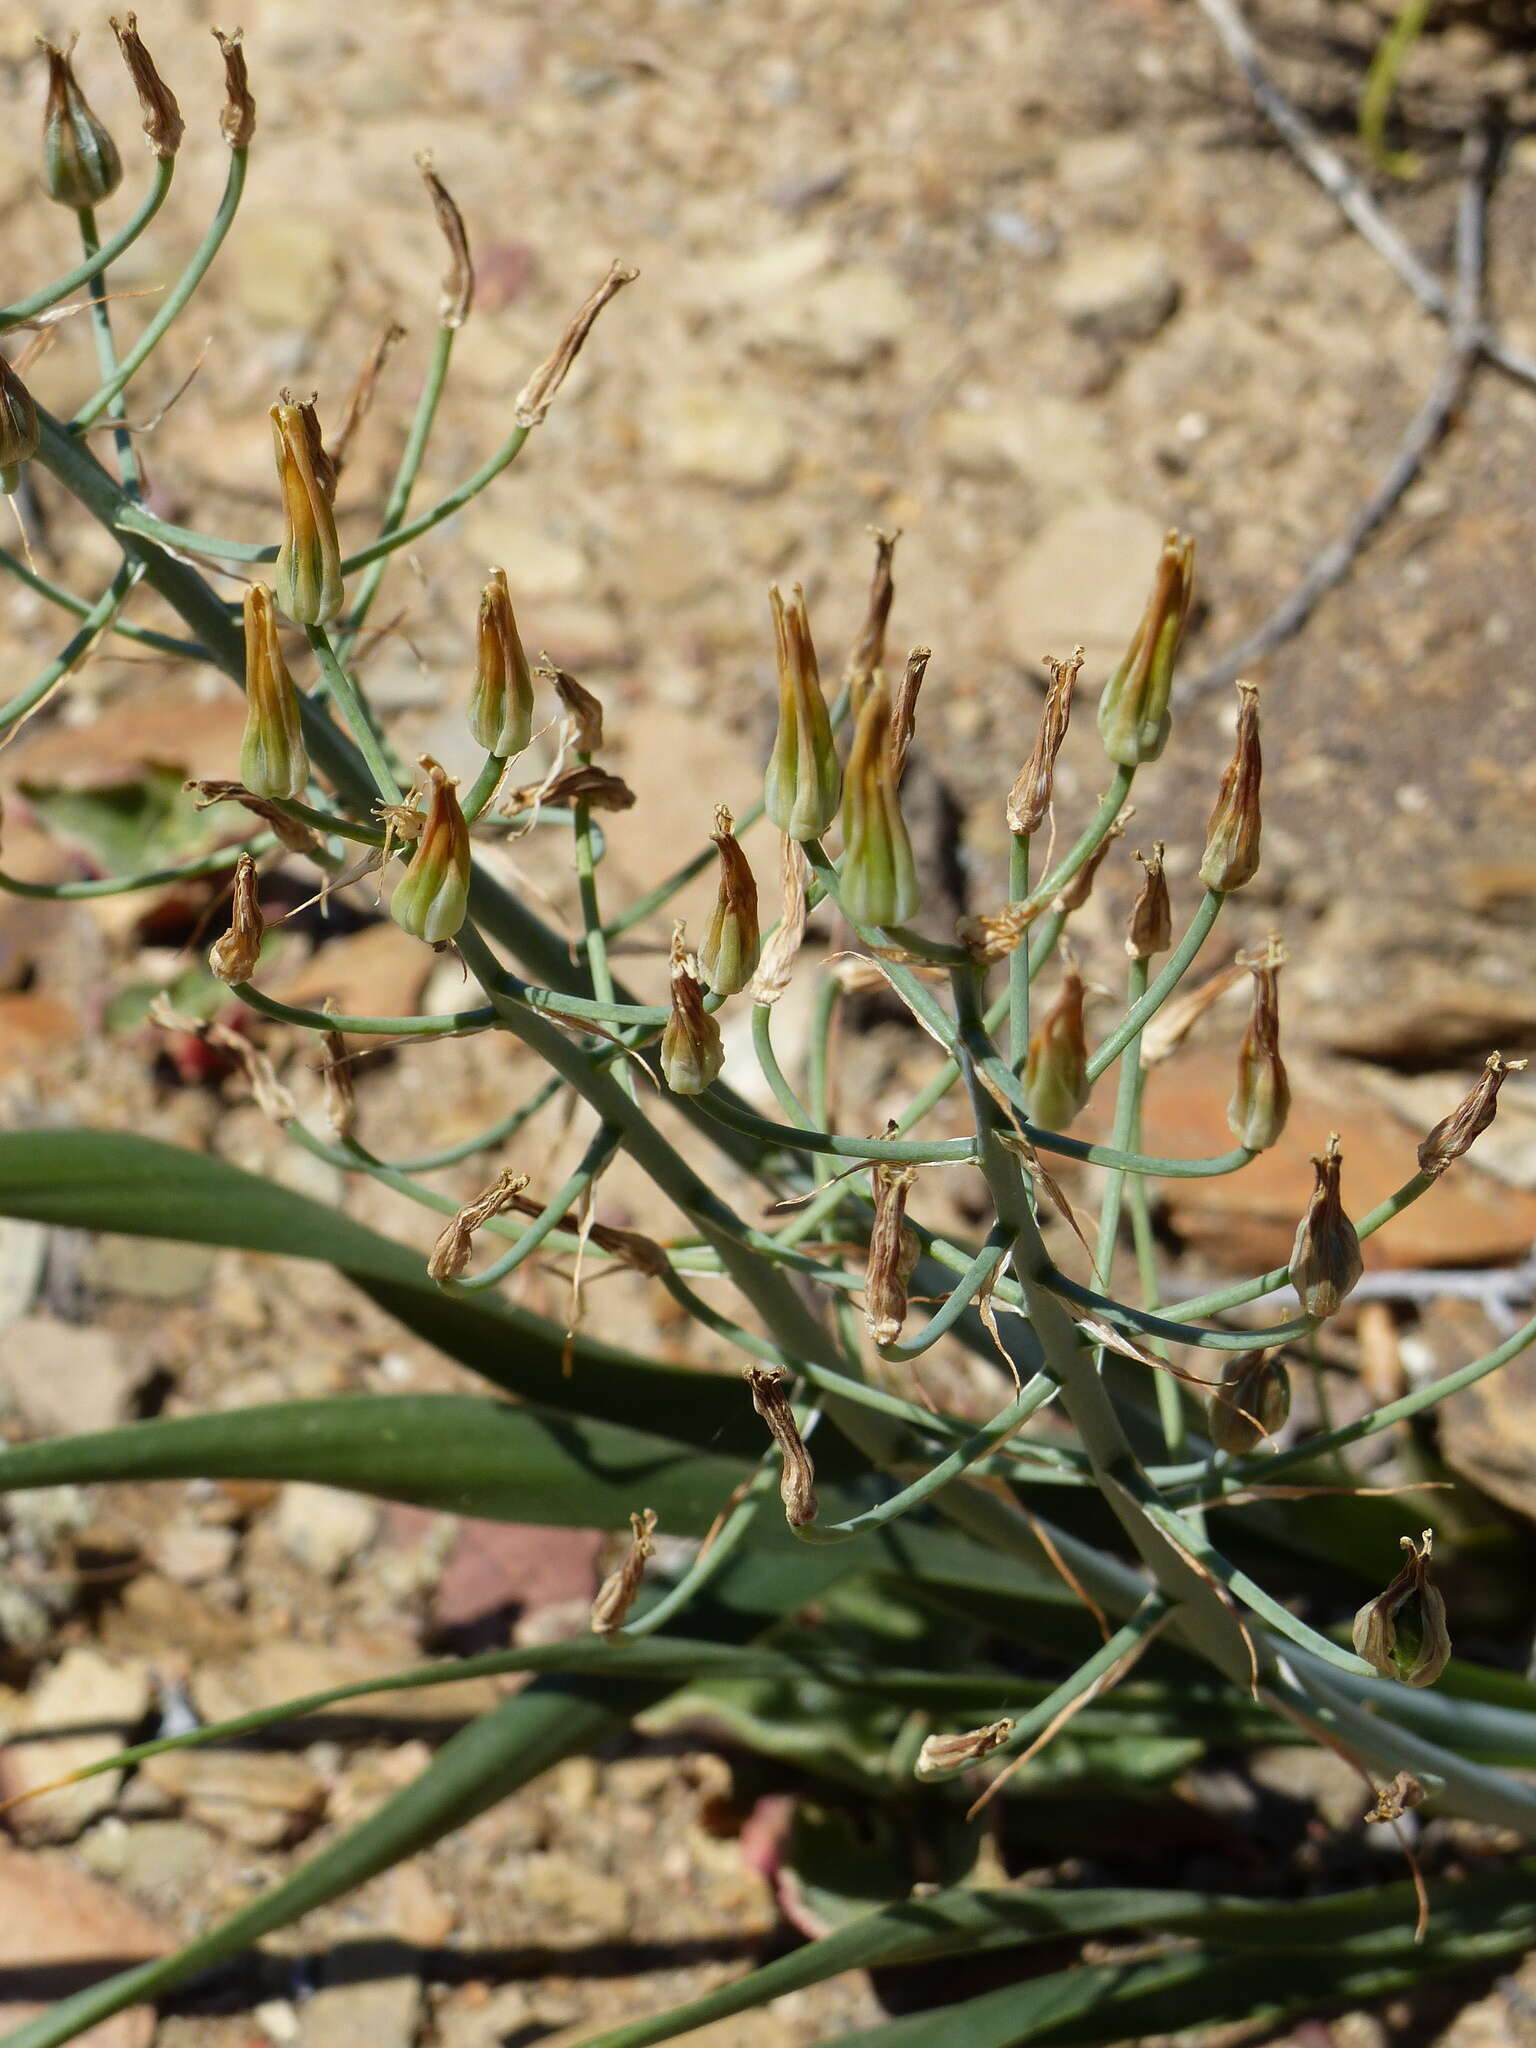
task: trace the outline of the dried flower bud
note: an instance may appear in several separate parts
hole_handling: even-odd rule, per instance
[[[391,916],[404,930],[435,945],[454,937],[466,915],[471,868],[470,836],[456,795],[457,785],[433,759],[423,756],[419,762],[429,778],[428,808],[405,873],[395,887],[390,903]]]
[[[915,730],[916,707],[931,657],[930,648],[916,647],[909,652],[902,679],[894,698],[890,744],[893,778],[900,787]]]
[[[780,922],[769,938],[749,990],[751,1001],[771,1006],[778,1001],[788,987],[796,957],[803,942],[808,920],[807,871],[806,857],[798,841],[781,834],[781,878],[782,910]]]
[[[1400,1540],[1408,1560],[1387,1590],[1359,1610],[1353,1624],[1353,1649],[1381,1675],[1419,1688],[1434,1683],[1452,1655],[1443,1596],[1428,1577],[1433,1532],[1425,1530],[1417,1547],[1409,1536]]]
[[[1044,906],[1039,904],[1032,905],[1026,900],[1007,905],[999,912],[973,914],[957,921],[957,936],[976,962],[989,965],[1006,957],[1019,946],[1029,928],[1040,914]]]
[[[1007,824],[1012,833],[1025,836],[1036,831],[1049,813],[1052,800],[1055,763],[1068,729],[1075,688],[1086,654],[1080,645],[1067,663],[1044,657],[1051,674],[1033,752],[1013,785],[1007,801]]]
[[[529,665],[518,631],[504,569],[494,568],[481,593],[478,616],[476,673],[467,708],[468,728],[477,745],[498,759],[509,759],[521,753],[531,742],[535,692]]]
[[[1344,1212],[1340,1198],[1341,1153],[1338,1134],[1330,1134],[1326,1155],[1314,1159],[1315,1187],[1297,1233],[1288,1272],[1306,1313],[1323,1319],[1335,1314],[1362,1274],[1363,1264],[1355,1227]]]
[[[1148,602],[1124,658],[1106,684],[1098,709],[1098,726],[1109,758],[1123,765],[1133,766],[1159,758],[1171,730],[1170,699],[1175,665],[1192,598],[1194,543],[1171,530],[1166,537]]]
[[[247,790],[264,799],[291,799],[301,795],[309,777],[309,762],[303,734],[299,694],[282,655],[272,590],[257,583],[246,590],[243,608],[247,710],[240,759],[241,778]]]
[[[837,813],[842,784],[828,711],[823,694],[801,586],[794,585],[788,606],[775,586],[769,594],[774,627],[779,688],[779,720],[776,738],[765,776],[765,808],[773,824],[798,842],[816,838],[828,828]]]
[[[1469,1150],[1473,1142],[1495,1119],[1497,1098],[1504,1079],[1511,1073],[1525,1070],[1527,1060],[1506,1062],[1497,1051],[1489,1055],[1483,1075],[1457,1108],[1433,1127],[1418,1148],[1419,1171],[1436,1179]]]
[[[1362,1817],[1367,1824],[1398,1821],[1407,1812],[1423,1804],[1428,1796],[1428,1789],[1420,1779],[1407,1770],[1402,1770],[1385,1786],[1378,1789],[1372,1806]]]
[[[583,802],[590,808],[618,812],[634,808],[636,796],[620,776],[594,765],[588,764],[569,769],[552,780],[509,793],[498,808],[510,814],[522,809],[534,807],[537,803],[568,804]]]
[[[145,135],[153,152],[160,158],[174,157],[181,143],[185,126],[175,97],[160,76],[138,33],[136,15],[130,11],[123,26],[114,15],[109,19],[140,101]]]
[[[344,1038],[338,1030],[330,1029],[321,1033],[323,1112],[328,1129],[339,1144],[351,1141],[355,1131],[357,1111],[351,1058],[347,1051]],[[328,997],[323,1007],[328,1014],[333,1006]]]
[[[871,1171],[875,1213],[870,1239],[866,1275],[866,1328],[876,1345],[888,1345],[899,1339],[907,1314],[909,1281],[920,1252],[920,1241],[905,1220],[907,1201],[918,1172],[915,1166],[876,1164]]]
[[[1031,1037],[1024,1076],[1024,1089],[1031,1122],[1042,1128],[1064,1132],[1086,1104],[1091,1088],[1087,1073],[1087,1050],[1084,1020],[1084,982],[1076,970],[1068,966],[1060,994]]]
[[[604,1580],[592,1602],[590,1621],[591,1633],[609,1636],[622,1628],[639,1590],[646,1564],[654,1552],[653,1538],[658,1519],[654,1510],[646,1509],[643,1513],[630,1515],[631,1533],[630,1547],[618,1566]]]
[[[1263,1438],[1272,1436],[1285,1422],[1290,1412],[1291,1392],[1288,1371],[1278,1354],[1255,1351],[1231,1356],[1223,1368],[1220,1387],[1212,1394],[1209,1405],[1209,1436],[1215,1448],[1237,1457],[1247,1453]]]
[[[473,301],[474,273],[463,218],[456,204],[436,174],[430,153],[423,151],[416,155],[417,167],[425,183],[449,252],[449,265],[443,277],[438,315],[440,327],[450,329],[460,328],[467,318]]]
[[[868,684],[880,670],[884,660],[886,627],[894,597],[893,561],[895,547],[900,537],[900,529],[889,533],[870,528],[877,552],[867,599],[865,615],[843,671],[842,683],[849,693],[851,706],[856,716]]]
[[[39,37],[49,71],[43,138],[43,184],[51,199],[77,210],[94,208],[114,192],[121,180],[122,166],[116,145],[86,102],[75,77],[72,64],[73,41],[63,50]]]
[[[275,569],[276,599],[287,617],[302,625],[321,625],[338,615],[343,601],[341,558],[331,500],[335,486],[335,471],[323,446],[313,405],[294,403],[287,393],[270,410],[278,475],[283,499],[283,534]]]
[[[1134,857],[1144,867],[1144,879],[1128,920],[1125,950],[1132,960],[1145,960],[1170,947],[1172,938],[1171,907],[1164,867],[1165,843],[1156,841],[1151,856],[1144,856],[1138,851]]]
[[[265,929],[257,894],[255,861],[248,852],[238,856],[232,897],[230,929],[210,948],[209,967],[219,980],[228,984],[241,984],[249,980],[257,965]]]
[[[1123,837],[1126,824],[1135,811],[1133,806],[1124,811],[1081,867],[1056,896],[1052,905],[1053,912],[1069,914],[1081,909],[1089,899],[1098,870],[1114,842]]]
[[[39,442],[39,425],[35,405],[27,388],[4,356],[0,354],[0,493],[11,495],[18,486],[20,465],[35,456]]]
[[[717,899],[698,957],[703,978],[714,993],[725,997],[746,987],[757,967],[760,949],[757,885],[746,856],[734,833],[732,813],[723,806],[716,809],[714,842],[720,858]]]
[[[1237,1083],[1227,1109],[1228,1126],[1239,1145],[1256,1153],[1275,1145],[1286,1126],[1291,1098],[1287,1072],[1279,1050],[1278,974],[1285,952],[1273,939],[1262,956],[1247,962],[1253,975],[1253,999],[1250,1017],[1239,1049]]]
[[[194,794],[195,808],[201,811],[224,800],[238,802],[253,815],[260,818],[287,849],[300,854],[312,855],[319,842],[317,834],[304,824],[283,814],[274,803],[253,793],[241,782],[227,779],[195,778],[183,783],[184,791]]]
[[[843,797],[843,830],[845,854],[840,872],[839,900],[847,916],[856,924],[880,927],[901,924],[915,914],[921,904],[921,890],[892,765],[890,742],[892,711],[889,689],[878,676],[870,683],[855,728]]]
[[[243,31],[238,28],[230,36],[215,27],[212,32],[219,45],[224,60],[226,96],[220,119],[221,132],[230,149],[243,149],[249,146],[256,126],[256,106],[249,89],[247,69],[242,45]]]
[[[1260,790],[1262,769],[1257,686],[1241,680],[1237,685],[1240,703],[1234,754],[1222,777],[1217,800],[1209,821],[1206,847],[1199,870],[1201,880],[1211,889],[1227,894],[1250,881],[1259,868],[1261,829]]]
[[[673,928],[670,974],[671,1013],[661,1041],[660,1062],[664,1080],[674,1093],[689,1095],[703,1093],[719,1075],[724,1063],[724,1049],[718,1024],[704,1006],[704,986],[693,974],[683,936],[684,926],[680,923]]]
[[[571,742],[578,754],[592,755],[602,748],[604,733],[602,702],[573,675],[548,663],[546,658],[540,669],[540,674],[547,674],[553,683],[567,718]]]
[[[932,1735],[922,1743],[914,1769],[917,1779],[945,1775],[968,1768],[1001,1746],[1011,1736],[1015,1723],[1006,1718],[973,1730]]]
[[[528,1176],[503,1171],[492,1184],[460,1209],[438,1237],[427,1264],[428,1275],[440,1285],[459,1279],[468,1268],[475,1232],[488,1221],[513,1206],[515,1199],[528,1184]]]
[[[745,1373],[756,1412],[762,1417],[782,1455],[780,1493],[789,1526],[799,1528],[814,1520],[818,1510],[813,1463],[800,1434],[785,1387],[785,1376],[782,1369],[750,1366]]]
[[[514,424],[520,428],[531,428],[541,422],[587,338],[600,312],[623,287],[637,278],[640,272],[614,261],[604,279],[574,315],[551,356],[538,367],[518,395],[514,405]]]

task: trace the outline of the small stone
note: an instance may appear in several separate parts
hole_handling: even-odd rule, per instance
[[[585,551],[573,537],[556,529],[549,521],[492,502],[479,507],[467,520],[462,545],[465,556],[482,559],[485,566],[504,565],[515,605],[520,612],[530,598],[569,598],[584,591],[592,577]]]
[[[238,1545],[238,1536],[232,1528],[187,1521],[176,1521],[166,1526],[155,1538],[151,1551],[152,1561],[166,1577],[185,1587],[204,1584],[228,1571],[233,1562]]]
[[[670,473],[750,492],[771,490],[785,481],[795,452],[791,430],[780,410],[727,386],[693,386],[685,389],[660,413],[660,453]]]
[[[1145,341],[1157,333],[1177,309],[1180,288],[1159,248],[1145,238],[1123,237],[1092,244],[1070,257],[1055,285],[1052,301],[1072,329],[1105,342]]]
[[[327,1579],[338,1579],[350,1564],[373,1541],[378,1529],[380,1511],[377,1504],[351,1493],[306,1482],[294,1482],[284,1486],[276,1508],[275,1527],[280,1544],[297,1563]]]
[[[259,1751],[190,1749],[163,1753],[147,1759],[140,1769],[151,1783],[183,1807],[188,1818],[230,1839],[254,1848],[275,1848],[299,1839],[323,1816],[328,1792],[324,1781],[301,1757]]]
[[[457,1918],[455,1906],[437,1891],[419,1861],[397,1865],[359,1898],[360,1908],[367,1911],[370,1922],[416,1949],[433,1949],[442,1945],[453,1931]]]
[[[144,1666],[111,1661],[92,1648],[71,1648],[27,1698],[22,1729],[38,1738],[10,1744],[0,1755],[0,1789],[7,1798],[17,1798],[88,1765],[104,1761],[126,1745],[152,1704],[150,1680]],[[91,1820],[115,1804],[123,1773],[108,1772],[27,1800],[7,1816],[13,1832],[27,1842],[72,1841]],[[47,1735],[53,1729],[90,1729],[90,1733]]]
[[[349,1981],[325,1986],[300,2010],[300,2048],[410,2048],[420,2019],[421,1988],[411,1951],[395,1941],[349,1943],[348,1963]]]
[[[502,1876],[526,1907],[564,1926],[581,1929],[590,1940],[619,1939],[630,1931],[631,1910],[628,1887],[620,1880],[564,1852],[551,1850],[515,1857],[503,1869]]]
[[[315,215],[290,212],[242,223],[242,233],[232,240],[231,275],[235,298],[242,311],[260,327],[314,334],[322,329],[341,289],[340,248],[334,231]]]
[[[123,1899],[65,1861],[0,1848],[0,2025],[7,2033],[35,2019],[59,1998],[61,1982],[81,1991],[135,1962],[163,1956],[174,1945],[164,1931]],[[152,2009],[137,2005],[75,2036],[75,2048],[148,2048],[156,2028]]]
[[[1033,665],[1044,651],[1067,653],[1076,643],[1085,646],[1091,666],[1084,686],[1097,687],[1093,674],[1121,658],[1141,613],[1163,545],[1164,527],[1148,513],[1113,498],[1097,497],[1061,512],[1028,545],[1018,566],[1003,582],[1001,604],[1016,653]]]
[[[122,1356],[117,1339],[107,1329],[63,1323],[49,1316],[22,1317],[10,1325],[0,1357],[0,1380],[29,1432],[42,1437],[111,1430],[130,1418],[135,1379]]]
[[[801,352],[819,367],[849,373],[860,371],[893,346],[911,326],[913,310],[907,291],[887,268],[873,264],[859,264],[808,280],[767,300],[755,309],[755,328],[762,340]]]
[[[186,1819],[149,1819],[126,1825],[110,1817],[84,1839],[80,1853],[94,1874],[111,1880],[150,1908],[170,1912],[199,1892],[211,1877],[217,1858],[216,1844],[207,1830]]]
[[[514,1984],[493,1989],[478,1980],[455,1989],[439,2008],[435,2017],[438,2048],[503,2048],[507,2041],[525,2033],[532,2012],[527,1988]]]
[[[47,1253],[48,1233],[46,1226],[23,1219],[7,1218],[0,1221],[0,1330],[26,1315],[34,1300],[41,1282]]]

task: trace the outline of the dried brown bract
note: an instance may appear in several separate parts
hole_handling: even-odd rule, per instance
[[[351,444],[372,406],[380,378],[390,356],[408,330],[392,319],[387,321],[347,396],[339,422],[332,437],[331,454],[332,469],[339,479],[348,456]]]
[[[440,228],[448,247],[449,261],[442,283],[438,317],[440,326],[455,330],[463,325],[472,307],[474,284],[474,272],[464,222],[459,209],[436,173],[430,151],[417,153],[415,161],[429,193]]]
[[[800,1528],[814,1520],[819,1507],[814,1487],[814,1466],[794,1418],[782,1369],[753,1365],[744,1371],[755,1409],[766,1424],[783,1458],[779,1490],[789,1526]]]
[[[977,963],[991,964],[1005,957],[1019,946],[1029,928],[1039,916],[1044,906],[1021,901],[994,913],[977,913],[962,919],[957,923],[957,937]]]
[[[895,694],[889,743],[893,778],[898,785],[903,777],[915,729],[917,703],[931,657],[931,649],[918,646],[909,652],[901,681]]]
[[[323,1094],[323,1112],[328,1129],[337,1143],[347,1143],[355,1134],[357,1111],[351,1061],[342,1034],[333,1028],[321,1033],[321,1070]],[[333,1006],[328,999],[324,1007],[329,1014]]]
[[[571,743],[577,753],[591,755],[601,750],[604,735],[603,710],[600,700],[571,674],[548,663],[546,658],[537,672],[551,679],[567,716]]]
[[[1362,1817],[1367,1824],[1398,1821],[1407,1812],[1423,1804],[1428,1796],[1427,1787],[1412,1773],[1403,1769],[1385,1786],[1378,1789],[1376,1798],[1372,1806]]]
[[[771,1006],[779,1000],[789,985],[794,963],[803,942],[808,920],[807,861],[801,844],[787,835],[781,835],[781,918],[763,950],[758,969],[747,991],[752,1002]]]
[[[1468,1151],[1476,1138],[1494,1122],[1499,1091],[1509,1073],[1524,1071],[1527,1060],[1506,1062],[1496,1050],[1488,1058],[1481,1078],[1454,1111],[1435,1125],[1420,1144],[1417,1155],[1420,1172],[1436,1179]]]
[[[1006,813],[1009,830],[1020,835],[1033,834],[1047,817],[1052,801],[1055,763],[1069,726],[1074,693],[1086,654],[1080,645],[1066,663],[1045,656],[1044,661],[1051,673],[1033,751],[1008,796]]]
[[[975,1764],[1000,1747],[1013,1734],[1014,1722],[1005,1718],[975,1729],[929,1736],[922,1745],[915,1766],[915,1775],[920,1779],[933,1775],[947,1775]]]
[[[610,1635],[621,1629],[638,1593],[646,1565],[654,1551],[654,1534],[658,1519],[654,1510],[646,1509],[640,1514],[631,1514],[631,1544],[622,1561],[604,1580],[592,1602],[590,1621],[591,1632],[598,1635]]]
[[[241,853],[237,860],[232,898],[230,927],[212,946],[208,956],[210,969],[218,979],[229,985],[248,982],[258,963],[265,928],[257,893],[256,864],[250,853]]]
[[[893,1344],[901,1334],[908,1310],[908,1285],[920,1251],[920,1241],[904,1218],[909,1195],[917,1176],[916,1166],[879,1163],[874,1166],[871,1174],[875,1213],[870,1239],[866,1276],[866,1330],[877,1345]]]
[[[459,1210],[437,1239],[427,1265],[428,1276],[440,1284],[459,1279],[468,1268],[475,1232],[488,1221],[512,1207],[516,1198],[528,1184],[528,1176],[503,1171],[492,1184]]]
[[[578,310],[551,356],[534,372],[519,394],[514,407],[514,424],[521,428],[531,428],[542,421],[602,310],[623,287],[638,278],[638,270],[614,262],[604,280]]]

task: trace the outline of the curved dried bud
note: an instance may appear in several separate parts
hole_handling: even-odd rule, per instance
[[[609,1635],[622,1628],[639,1590],[645,1567],[654,1552],[654,1534],[658,1519],[654,1510],[647,1509],[641,1514],[630,1514],[631,1544],[622,1561],[604,1580],[592,1602],[590,1618],[591,1633]]]
[[[1033,752],[1013,785],[1008,798],[1006,815],[1009,830],[1020,836],[1035,833],[1049,812],[1052,801],[1055,763],[1068,729],[1076,684],[1085,660],[1085,650],[1079,645],[1070,660],[1063,663],[1047,656],[1043,660],[1051,672]]]
[[[1098,870],[1114,842],[1124,836],[1126,824],[1134,814],[1134,807],[1128,807],[1110,828],[1103,839],[1078,871],[1057,895],[1052,905],[1053,912],[1069,914],[1082,908],[1089,899]]]
[[[1209,819],[1207,843],[1198,873],[1209,889],[1228,894],[1250,881],[1259,868],[1261,829],[1260,789],[1262,770],[1257,685],[1239,680],[1240,705],[1234,754],[1223,774],[1216,804]]]
[[[818,1507],[814,1484],[814,1466],[802,1438],[785,1387],[785,1376],[782,1369],[752,1366],[744,1374],[751,1392],[754,1407],[766,1424],[782,1456],[780,1493],[789,1526],[801,1527],[815,1519]]]
[[[1208,1429],[1212,1444],[1219,1450],[1238,1457],[1253,1449],[1262,1438],[1271,1437],[1288,1419],[1291,1402],[1289,1374],[1279,1355],[1255,1351],[1232,1356],[1223,1368],[1220,1387],[1211,1394]]]
[[[694,975],[683,936],[684,928],[681,922],[674,927],[671,949],[670,983],[671,1013],[663,1034],[660,1051],[661,1070],[668,1087],[675,1093],[690,1095],[702,1093],[718,1076],[724,1064],[724,1049],[718,1024],[704,1006],[704,986]]]
[[[348,1143],[355,1133],[357,1110],[351,1057],[347,1051],[343,1035],[334,1028],[321,1033],[321,1069],[324,1119],[334,1140],[340,1144]],[[323,1007],[328,1014],[334,1006],[328,997]]]
[[[174,157],[181,143],[185,126],[175,97],[161,77],[138,33],[136,15],[129,11],[122,25],[114,14],[109,19],[140,101],[145,135],[153,152],[160,158]]]
[[[539,672],[550,676],[567,718],[571,743],[578,754],[592,755],[601,749],[604,736],[603,708],[600,700],[571,673],[548,664],[546,659]]]
[[[246,590],[243,607],[247,709],[240,759],[241,778],[246,790],[264,799],[293,799],[301,794],[309,777],[309,762],[303,735],[299,694],[282,654],[272,591],[257,583]]]
[[[884,658],[886,627],[894,596],[892,566],[895,547],[901,536],[899,529],[890,533],[871,528],[876,548],[876,558],[866,605],[866,613],[844,669],[842,683],[849,690],[852,707],[856,715],[868,684],[881,669]]]
[[[230,149],[247,149],[255,131],[257,110],[249,89],[248,76],[243,47],[243,30],[237,28],[231,36],[216,28],[212,32],[220,47],[224,63],[226,96],[220,119],[221,132]]]
[[[1193,594],[1194,542],[1173,530],[1167,534],[1148,602],[1122,662],[1107,682],[1098,707],[1098,726],[1108,755],[1119,764],[1133,766],[1159,758],[1171,730],[1170,699],[1175,665]]]
[[[208,958],[211,972],[225,984],[241,984],[249,981],[257,966],[265,929],[257,893],[256,864],[250,853],[243,852],[238,856],[232,896],[230,929],[211,946]]]
[[[782,910],[779,924],[769,938],[749,991],[752,1001],[770,1006],[778,1001],[788,987],[795,960],[802,945],[808,921],[807,862],[799,842],[781,834],[781,884]]]
[[[875,1213],[870,1239],[866,1275],[866,1329],[876,1345],[888,1345],[899,1339],[908,1311],[908,1285],[920,1252],[920,1241],[905,1220],[907,1201],[918,1172],[915,1166],[876,1164],[871,1171]]]
[[[1150,857],[1137,852],[1133,857],[1144,866],[1144,879],[1128,920],[1125,950],[1132,960],[1146,960],[1170,947],[1172,938],[1171,906],[1164,868],[1165,842],[1156,842]]]
[[[915,1775],[920,1779],[962,1770],[978,1762],[1000,1746],[1011,1736],[1016,1723],[1006,1718],[976,1729],[930,1736],[922,1744],[914,1768]]]
[[[722,997],[744,989],[758,967],[760,940],[757,886],[745,853],[734,834],[732,813],[722,805],[715,812],[716,831],[712,837],[720,858],[717,898],[704,939],[698,950],[699,968],[710,989]]]
[[[1431,1129],[1419,1146],[1417,1155],[1420,1172],[1436,1179],[1467,1152],[1477,1137],[1494,1122],[1498,1093],[1509,1073],[1524,1071],[1528,1063],[1524,1059],[1508,1062],[1496,1051],[1489,1055],[1482,1077],[1456,1108]]]
[[[65,50],[39,38],[49,71],[42,144],[44,189],[58,203],[78,210],[96,207],[116,190],[122,175],[121,159],[112,138],[90,108],[79,87],[72,66],[73,39]]]
[[[1314,1158],[1315,1187],[1295,1239],[1288,1273],[1306,1314],[1326,1319],[1336,1313],[1361,1276],[1363,1265],[1356,1229],[1342,1208],[1340,1196],[1341,1152],[1337,1133],[1330,1134],[1326,1155]]]
[[[800,842],[816,838],[827,829],[837,814],[842,785],[828,710],[824,698],[801,585],[795,584],[787,606],[776,586],[770,589],[769,600],[773,618],[779,690],[779,725],[765,776],[764,802],[769,819],[783,832]]]
[[[895,694],[890,743],[893,776],[899,788],[903,776],[912,740],[914,736],[917,703],[931,657],[931,649],[918,647],[909,651],[902,679]]]
[[[1291,1099],[1288,1077],[1279,1049],[1278,973],[1285,957],[1283,949],[1273,938],[1262,957],[1247,961],[1253,976],[1252,1010],[1239,1050],[1236,1088],[1226,1111],[1230,1131],[1239,1145],[1254,1153],[1275,1145],[1286,1126]]]
[[[508,1210],[528,1184],[528,1177],[504,1170],[492,1184],[460,1209],[438,1237],[427,1264],[428,1276],[441,1285],[459,1279],[468,1268],[475,1232],[492,1218]]]
[[[456,329],[463,325],[471,309],[474,285],[474,273],[463,218],[456,204],[436,174],[430,152],[417,153],[415,161],[429,193],[440,228],[449,249],[449,264],[442,281],[438,318],[440,327]]]
[[[18,488],[20,465],[35,456],[39,442],[39,425],[35,404],[25,384],[4,356],[0,353],[0,491],[9,496]]]
[[[1092,1087],[1087,1075],[1087,1050],[1084,1019],[1085,984],[1075,968],[1068,966],[1060,994],[1031,1037],[1024,1076],[1024,1087],[1031,1123],[1057,1132],[1066,1130],[1087,1102]]]
[[[535,693],[530,668],[518,631],[505,572],[497,567],[483,588],[479,602],[476,671],[467,709],[467,721],[473,740],[494,758],[509,759],[521,753],[531,741]]]
[[[639,276],[638,270],[613,262],[604,280],[576,312],[552,355],[536,369],[519,394],[514,406],[514,424],[520,428],[531,428],[541,422],[587,338],[601,310],[625,286]]]
[[[843,797],[844,859],[840,870],[839,901],[847,916],[858,925],[884,927],[905,923],[920,908],[921,892],[915,860],[901,808],[890,749],[892,710],[888,687],[878,676],[870,683],[855,727]]]
[[[390,904],[391,916],[405,931],[435,945],[453,938],[466,916],[471,867],[470,837],[456,793],[457,786],[434,759],[424,756],[419,760],[429,779],[428,807],[405,873],[394,889]]]
[[[275,569],[275,595],[286,616],[300,625],[322,625],[336,616],[343,604],[341,557],[331,500],[335,489],[335,470],[323,445],[313,403],[294,403],[286,391],[270,410],[276,463],[283,501],[283,534]]]
[[[1400,1573],[1384,1593],[1361,1607],[1354,1620],[1352,1635],[1354,1650],[1382,1676],[1416,1687],[1431,1685],[1441,1674],[1451,1654],[1444,1598],[1428,1576],[1433,1532],[1425,1530],[1417,1546],[1409,1536],[1399,1540],[1408,1557]]]

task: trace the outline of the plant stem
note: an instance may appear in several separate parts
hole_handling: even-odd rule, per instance
[[[0,333],[30,320],[98,276],[139,237],[165,201],[174,173],[174,157],[157,158],[152,186],[136,212],[118,233],[89,253],[80,265],[29,296],[0,309]]]

